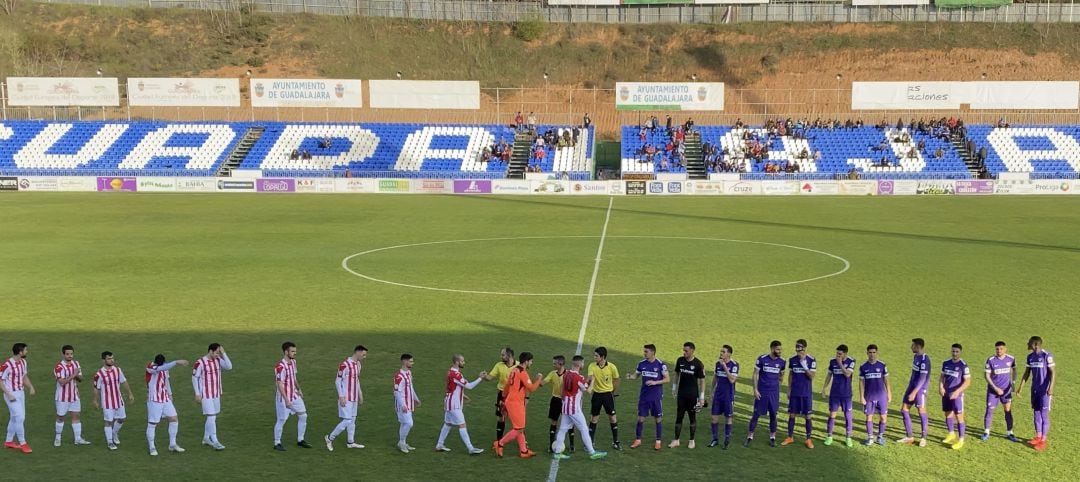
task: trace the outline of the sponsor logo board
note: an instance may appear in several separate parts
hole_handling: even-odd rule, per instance
[[[442,179],[421,179],[412,181],[412,188],[414,193],[445,193],[452,192],[452,189],[448,180]]]
[[[531,194],[530,182],[525,180],[509,180],[503,179],[501,180],[492,180],[492,192],[496,194]]]
[[[540,181],[534,181],[530,181],[530,188],[531,192],[539,194],[568,194],[570,188],[569,181],[550,180]]]
[[[625,181],[625,191],[626,195],[645,195],[647,191],[647,181],[636,181]]]
[[[799,189],[801,194],[808,195],[838,195],[840,192],[840,186],[838,181],[804,181],[800,183]]]
[[[1037,180],[1032,182],[1033,187],[1032,194],[1069,194],[1073,187],[1073,182],[1068,180]]]
[[[994,181],[990,180],[960,180],[955,182],[955,193],[958,195],[986,195],[994,193]]]
[[[762,193],[761,185],[759,182],[741,181],[724,181],[724,194],[729,195],[756,195]]]
[[[212,192],[216,191],[216,187],[217,181],[212,178],[178,178],[176,181],[176,190],[183,192]]]
[[[457,194],[488,194],[492,193],[492,184],[491,180],[453,180],[453,192]]]
[[[762,181],[761,184],[762,193],[766,195],[794,195],[799,193],[801,187],[798,181]]]
[[[850,195],[873,195],[877,193],[879,187],[877,181],[868,180],[864,181],[839,181],[841,194]]]
[[[576,181],[570,183],[570,193],[577,195],[607,195],[608,193],[609,184],[604,181]]]
[[[336,192],[355,193],[365,192],[369,193],[378,191],[378,185],[376,180],[368,178],[347,178],[343,179],[334,179],[334,188]]]
[[[879,180],[876,195],[894,195],[895,189],[895,181],[891,180]]]
[[[0,191],[19,191],[19,179],[16,177],[0,177]]]
[[[309,193],[334,193],[335,183],[333,179],[326,179],[318,178],[314,179],[310,178],[301,178],[295,180],[295,188],[296,192]]]
[[[277,193],[282,193],[295,192],[295,179],[275,178],[262,178],[256,180],[256,192]]]
[[[58,190],[63,191],[97,191],[97,179],[94,177],[85,176],[81,177],[62,177],[58,179]]]
[[[916,195],[919,183],[918,181],[908,180],[897,180],[893,182],[893,195]]]
[[[609,195],[620,195],[624,194],[625,190],[625,185],[623,181],[612,180],[607,182],[608,192]]]
[[[411,192],[411,184],[409,180],[393,179],[383,179],[377,181],[378,192],[393,193],[407,193]]]
[[[97,190],[100,192],[134,192],[138,190],[138,186],[137,179],[133,177],[97,177]]]
[[[24,177],[18,179],[18,189],[21,191],[59,191],[59,183],[57,178],[51,177]]]
[[[217,190],[220,191],[236,192],[245,191],[255,191],[255,181],[249,180],[217,180]]]
[[[698,195],[714,195],[723,194],[724,190],[723,182],[719,181],[688,181],[683,185],[687,194]]]
[[[172,192],[176,191],[176,187],[177,178],[163,177],[138,177],[138,191],[143,192]]]
[[[916,194],[921,195],[950,195],[955,194],[955,181],[951,180],[927,180],[925,181],[919,181],[916,190]]]

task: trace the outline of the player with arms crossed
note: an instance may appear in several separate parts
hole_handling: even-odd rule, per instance
[[[918,447],[925,447],[929,424],[929,418],[927,410],[926,394],[930,384],[930,376],[931,364],[929,356],[925,352],[925,341],[921,338],[913,338],[911,348],[913,355],[912,371],[908,386],[903,397],[901,410],[906,434],[899,442],[905,444],[915,444],[913,433],[910,409],[917,406],[921,420],[921,436],[918,442]]]
[[[296,362],[297,348],[295,344],[287,341],[282,344],[283,357],[277,364],[275,368],[276,387],[275,396],[276,413],[277,417],[274,429],[274,451],[285,451],[281,438],[285,423],[292,414],[297,415],[297,445],[302,448],[309,448],[313,447],[305,440],[307,421],[307,415],[302,392],[297,380],[297,367]]]
[[[870,343],[867,347],[867,361],[862,364],[859,369],[860,389],[860,397],[866,417],[867,440],[863,444],[867,446],[872,446],[874,442],[874,433],[873,416],[876,412],[879,416],[878,443],[883,446],[886,444],[885,434],[887,422],[888,407],[891,402],[892,395],[887,366],[878,359],[878,346]]]
[[[794,443],[793,435],[796,422],[796,415],[804,415],[805,437],[804,445],[810,449],[814,448],[811,438],[812,428],[812,422],[813,380],[816,375],[816,359],[806,353],[807,341],[799,338],[796,342],[796,355],[789,359],[789,395],[787,436],[781,444],[786,446]]]
[[[367,357],[367,349],[362,345],[357,345],[352,355],[340,363],[337,372],[335,386],[337,393],[337,402],[340,421],[330,433],[323,438],[328,451],[334,451],[333,441],[344,431],[348,434],[346,448],[363,449],[363,445],[355,443],[355,422],[358,406],[363,404],[363,395],[359,380],[359,376],[361,369],[361,362]]]
[[[452,427],[458,427],[459,434],[470,455],[481,454],[484,450],[474,446],[468,433],[463,412],[463,406],[465,399],[464,390],[472,390],[484,380],[485,372],[481,372],[478,378],[472,381],[467,381],[461,372],[465,365],[464,355],[456,354],[452,356],[452,365],[447,374],[447,381],[446,394],[444,398],[444,424],[442,428],[435,448],[436,452],[450,452],[449,448],[445,447],[445,441]]]
[[[78,383],[82,383],[83,375],[79,362],[74,359],[74,348],[70,345],[63,345],[62,350],[62,358],[54,369],[54,375],[56,382],[55,400],[57,417],[55,430],[54,447],[60,447],[62,443],[62,434],[66,416],[70,415],[75,445],[87,445],[91,443],[82,438],[82,425],[80,420],[81,404]]]
[[[726,416],[723,449],[728,449],[731,440],[736,386],[740,365],[731,358],[734,349],[729,345],[723,345],[720,355],[715,367],[715,375],[712,386],[713,398],[711,427],[712,439],[708,447],[716,447],[719,443],[719,416]]]
[[[1050,411],[1054,385],[1056,378],[1055,362],[1052,354],[1042,348],[1043,340],[1038,336],[1032,336],[1028,342],[1028,349],[1032,352],[1027,356],[1025,373],[1016,388],[1017,394],[1021,391],[1025,382],[1031,377],[1031,403],[1034,414],[1034,426],[1035,436],[1028,442],[1036,450],[1041,451],[1046,448],[1047,439],[1050,422]]]
[[[552,397],[549,403],[548,419],[550,420],[548,453],[551,452],[557,432],[562,411],[562,377],[567,372],[565,364],[565,357],[562,355],[553,356],[553,370],[548,373],[544,378],[540,386],[550,385],[552,389]],[[574,431],[571,427],[569,434],[569,452],[574,452]]]
[[[420,405],[420,400],[414,389],[411,369],[414,364],[414,357],[410,354],[406,353],[401,355],[401,367],[395,375],[394,382],[395,409],[399,423],[399,439],[397,447],[400,451],[406,454],[416,449],[407,444],[407,437],[413,425],[413,413]]]
[[[671,381],[666,363],[656,357],[656,347],[652,344],[645,344],[643,348],[644,359],[639,362],[634,372],[627,374],[627,379],[632,380],[641,377],[642,383],[638,404],[638,417],[635,432],[635,438],[631,445],[631,449],[641,446],[641,439],[644,427],[644,423],[647,416],[653,416],[655,423],[655,435],[654,450],[660,450],[662,437],[662,425],[663,411],[662,407],[663,391],[662,385]],[[571,437],[571,452],[573,443]]]
[[[33,452],[26,439],[25,430],[25,419],[26,411],[24,386],[31,396],[37,393],[27,375],[27,366],[28,346],[23,343],[15,343],[12,348],[13,356],[0,365],[0,383],[9,412],[9,420],[4,448],[19,450],[26,454]],[[19,443],[14,442],[17,437]]]
[[[606,457],[606,452],[596,451],[588,432],[585,418],[582,409],[582,398],[592,387],[580,373],[584,365],[584,358],[579,355],[575,355],[572,360],[572,368],[563,377],[563,391],[562,414],[556,439],[552,447],[555,459],[567,459],[571,457],[564,453],[564,441],[569,430],[575,426],[580,433],[583,447],[593,460],[600,459]]]
[[[178,417],[173,401],[169,370],[177,366],[188,366],[189,362],[185,360],[178,360],[167,363],[164,354],[157,354],[152,362],[147,365],[145,379],[149,393],[147,403],[148,424],[146,434],[150,456],[158,456],[155,443],[157,424],[164,418],[168,419],[169,452],[182,453],[186,451],[178,445],[176,439],[178,431]]]
[[[103,365],[94,375],[93,382],[95,388],[93,400],[94,407],[102,409],[105,423],[104,429],[108,450],[117,450],[119,443],[118,435],[126,418],[125,404],[120,389],[122,385],[128,395],[128,401],[134,402],[135,398],[129,384],[121,369],[115,365],[115,360],[112,352],[106,351],[101,354]]]
[[[705,375],[704,365],[694,354],[696,348],[694,343],[688,341],[683,344],[683,356],[677,359],[676,368],[677,377],[673,387],[673,395],[677,403],[677,411],[675,427],[675,435],[668,447],[675,448],[680,446],[680,439],[684,415],[688,415],[690,426],[688,448],[693,450],[696,445],[696,414],[704,404],[704,381]]]
[[[497,390],[495,406],[495,411],[497,419],[496,441],[500,440],[503,436],[505,431],[505,417],[504,402],[503,398],[504,394],[504,389],[511,369],[517,365],[514,359],[514,350],[510,347],[504,347],[500,352],[500,361],[495,364],[489,372],[483,377],[485,381],[497,380]]]
[[[958,342],[951,346],[951,358],[943,363],[941,373],[939,377],[939,393],[942,397],[942,408],[945,415],[948,434],[943,443],[952,445],[952,449],[957,450],[961,449],[964,444],[966,429],[964,414],[964,393],[971,383],[970,368],[960,357],[962,352],[962,347]],[[959,433],[954,431],[954,425],[957,421],[959,425]]]
[[[505,434],[503,438],[494,443],[493,448],[496,456],[503,457],[503,446],[516,438],[521,458],[529,458],[537,455],[528,448],[524,432],[526,425],[526,401],[528,394],[536,390],[540,385],[543,375],[538,373],[534,382],[530,380],[528,370],[533,360],[533,355],[528,352],[522,352],[519,356],[518,365],[511,371],[504,389],[504,397],[506,413],[511,422],[511,430]]]
[[[595,433],[601,411],[608,415],[612,436],[612,449],[621,450],[618,433],[618,426],[614,399],[620,383],[620,377],[617,367],[607,360],[607,349],[601,345],[594,350],[594,363],[589,365],[587,374],[592,380],[591,414],[590,435],[595,445],[596,440]]]
[[[769,417],[770,439],[770,446],[776,447],[777,414],[779,407],[779,400],[780,386],[786,366],[786,362],[782,357],[782,345],[780,341],[774,339],[770,344],[770,353],[764,354],[758,357],[752,379],[755,400],[753,413],[748,428],[748,437],[743,447],[751,447],[757,423],[759,417],[767,413]]]
[[[998,341],[995,345],[995,354],[987,359],[985,366],[985,377],[987,381],[987,402],[984,420],[984,434],[979,438],[983,441],[989,440],[993,416],[996,407],[1001,403],[1003,407],[1007,431],[1007,440],[1014,442],[1018,441],[1013,432],[1013,426],[1014,422],[1011,403],[1016,372],[1015,358],[1007,353],[1007,347],[1005,341]]]
[[[195,401],[201,405],[202,413],[205,417],[204,432],[202,444],[209,446],[218,451],[225,449],[217,437],[216,419],[221,410],[221,400],[222,388],[221,375],[222,371],[231,370],[233,366],[223,347],[218,343],[210,343],[207,354],[194,362],[192,382],[195,396]]]
[[[829,447],[833,442],[833,432],[837,413],[841,411],[845,414],[846,434],[845,445],[849,447],[853,446],[852,380],[855,369],[855,360],[847,356],[848,350],[847,345],[841,344],[836,349],[836,357],[830,361],[822,392],[823,399],[827,397],[829,405],[829,413],[826,436],[823,443]]]

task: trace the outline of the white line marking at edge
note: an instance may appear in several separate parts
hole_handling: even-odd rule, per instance
[[[609,202],[597,251],[589,288],[587,296],[580,330],[576,348],[575,355],[581,355],[583,345],[595,291],[596,283],[600,266],[603,249],[613,204],[614,197],[609,197]],[[550,467],[547,482],[556,482],[559,466],[559,459],[553,458]]]

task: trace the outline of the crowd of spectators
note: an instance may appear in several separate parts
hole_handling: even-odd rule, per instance
[[[643,142],[642,146],[635,152],[638,162],[646,162],[654,164],[657,172],[668,172],[682,170],[686,164],[686,136],[696,132],[694,120],[690,117],[681,125],[675,124],[669,114],[665,120],[663,128],[657,116],[649,116],[639,127],[638,139]],[[656,144],[647,141],[650,136],[654,137],[658,132],[662,133],[661,141]]]

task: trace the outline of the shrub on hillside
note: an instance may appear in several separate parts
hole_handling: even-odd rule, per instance
[[[514,37],[527,42],[539,39],[543,34],[546,29],[546,23],[538,18],[534,18],[514,23],[513,28]]]

